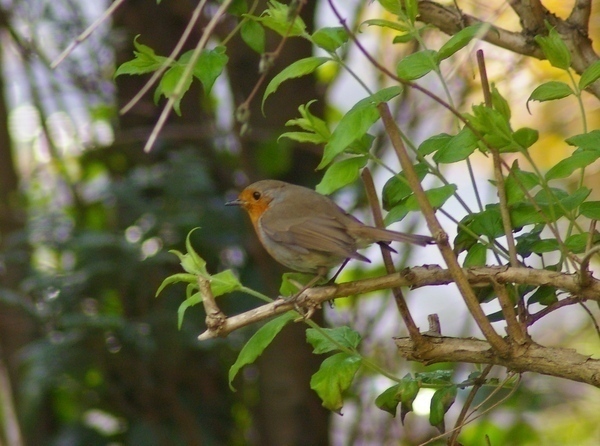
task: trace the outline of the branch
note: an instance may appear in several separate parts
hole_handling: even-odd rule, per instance
[[[307,289],[299,296],[296,302],[276,301],[219,321],[217,329],[209,327],[198,339],[203,340],[225,336],[238,329],[264,320],[298,307],[310,308],[332,299],[402,286],[414,288],[426,286],[437,286],[449,284],[454,282],[450,271],[434,265],[408,268],[394,274],[351,282]],[[488,286],[494,281],[499,284],[511,283],[537,286],[548,285],[569,293],[578,297],[573,303],[585,300],[600,301],[600,280],[592,278],[586,287],[581,286],[578,274],[571,274],[520,267],[516,268],[510,267],[491,266],[465,269],[461,270],[472,286]]]
[[[446,362],[457,362],[498,365],[517,372],[523,372],[528,371],[558,377],[589,384],[600,388],[600,361],[578,353],[571,349],[546,347],[533,343],[528,344],[520,350],[519,354],[504,358],[494,354],[488,342],[471,338],[464,339],[445,337],[438,337],[430,339],[429,350],[415,353],[413,342],[408,338],[395,338],[400,355],[409,360],[417,361],[427,364]]]
[[[419,9],[419,20],[424,23],[433,25],[448,35],[454,35],[466,26],[479,24],[489,27],[489,31],[482,36],[482,40],[515,53],[544,60],[545,56],[533,38],[536,33],[546,31],[537,28],[537,24],[542,23],[546,20],[555,27],[568,47],[571,54],[571,67],[579,74],[600,58],[593,49],[592,42],[589,37],[586,21],[590,6],[586,0],[577,1],[568,20],[562,20],[550,12],[537,0],[528,1],[540,6],[533,8],[517,1],[511,1],[510,4],[518,15],[524,28],[522,32],[515,32],[506,30],[467,14],[464,14],[455,7],[438,4],[437,2],[425,0],[418,3]],[[600,98],[600,82],[595,82],[587,88],[591,93]]]

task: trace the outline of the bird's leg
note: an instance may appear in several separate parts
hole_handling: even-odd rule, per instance
[[[335,281],[344,268],[347,264],[349,262],[350,258],[348,258],[344,260],[344,261],[333,276],[327,283],[327,285],[332,285],[336,282]]]

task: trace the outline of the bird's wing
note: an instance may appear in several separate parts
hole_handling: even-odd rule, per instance
[[[284,218],[281,212],[273,213],[265,212],[262,217],[262,230],[273,240],[284,244],[289,248],[304,253],[311,251],[318,251],[330,253],[344,258],[353,257],[360,258],[364,256],[355,256],[356,246],[355,241],[346,231],[344,226],[336,220],[327,216],[295,215],[297,212],[287,213],[283,212]]]

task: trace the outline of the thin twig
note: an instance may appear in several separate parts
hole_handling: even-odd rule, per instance
[[[93,22],[88,28],[71,42],[67,47],[50,65],[50,69],[54,69],[80,44],[84,41],[107,19],[111,16],[114,12],[125,0],[115,0],[103,13],[100,17]]]
[[[454,429],[452,430],[452,434],[448,442],[448,446],[455,446],[457,438],[461,431],[461,430],[465,423],[465,419],[470,406],[479,390],[483,385],[487,376],[493,368],[493,364],[488,364],[477,378],[466,399],[464,403],[460,413],[455,423]]]
[[[589,263],[592,257],[600,251],[600,245],[599,245],[592,248],[586,252],[581,262],[579,271],[580,281],[581,286],[584,287],[588,286],[592,279],[592,275],[589,269]]]
[[[123,106],[119,112],[122,115],[126,113],[141,100],[141,99],[158,80],[171,65],[179,54],[183,47],[200,16],[202,10],[207,2],[207,0],[201,0],[194,10],[187,25],[177,43],[160,68],[154,72],[150,78],[132,99],[131,99]]]
[[[162,111],[157,122],[152,131],[144,148],[144,152],[149,152],[154,144],[168,117],[173,109],[174,102],[179,99],[183,92],[185,84],[191,75],[198,59],[219,21],[229,7],[233,0],[224,0],[207,25],[186,66],[173,92]]]
[[[462,270],[448,241],[448,237],[435,215],[435,211],[431,205],[414,169],[412,162],[405,148],[397,125],[386,102],[382,102],[377,105],[384,126],[397,155],[407,180],[423,214],[430,231],[436,240],[441,253],[469,310],[483,334],[493,347],[502,355],[508,354],[509,346],[502,337],[498,335],[485,315],[467,279]]]
[[[407,328],[410,337],[414,340],[417,347],[425,341],[413,319],[400,287],[394,287],[391,289],[399,312]],[[362,177],[368,199],[372,212],[374,220],[376,226],[381,228],[385,227],[372,176],[369,169],[365,168],[362,172]],[[390,251],[381,247],[381,252],[386,270],[388,274],[392,274],[396,272]]]

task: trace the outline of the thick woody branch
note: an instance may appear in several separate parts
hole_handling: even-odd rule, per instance
[[[519,16],[523,28],[523,32],[514,32],[498,27],[462,12],[453,6],[443,5],[433,1],[419,1],[419,20],[425,23],[433,25],[448,35],[453,35],[466,26],[478,24],[489,26],[489,31],[482,36],[482,40],[515,53],[539,59],[546,58],[534,39],[535,34],[546,32],[544,27],[539,27],[545,21],[554,26],[567,46],[571,54],[571,68],[580,74],[594,62],[600,59],[594,50],[588,34],[587,24],[591,6],[589,1],[582,0],[576,1],[570,17],[565,21],[550,12],[537,0],[510,1],[510,4]],[[600,82],[596,82],[587,88],[591,93],[600,98]]]
[[[546,347],[533,343],[528,344],[518,349],[518,354],[503,358],[493,352],[488,342],[476,339],[469,338],[431,337],[428,350],[415,352],[413,342],[408,338],[399,338],[395,340],[400,355],[409,360],[417,361],[427,364],[443,362],[462,362],[466,363],[499,365],[515,372],[535,372],[585,383],[600,387],[600,361],[578,353],[570,349]]]
[[[253,324],[298,307],[303,308],[310,308],[336,298],[397,287],[409,287],[438,286],[454,283],[453,278],[449,270],[436,266],[423,266],[408,268],[397,273],[384,276],[328,286],[311,288],[303,292],[295,303],[278,300],[238,315],[223,319],[220,314],[216,314],[218,321],[199,336],[199,341],[217,337],[223,337],[240,328]],[[600,281],[592,278],[587,286],[582,288],[578,274],[571,274],[526,268],[498,267],[480,267],[461,270],[472,286],[488,286],[495,281],[499,284],[511,283],[538,286],[546,285],[551,286],[575,296],[580,300],[595,300],[600,302]]]

